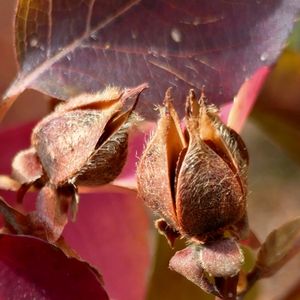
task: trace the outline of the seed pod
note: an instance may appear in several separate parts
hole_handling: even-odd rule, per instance
[[[127,151],[128,130],[132,124],[138,120],[138,116],[133,112],[138,96],[147,85],[143,85],[122,92],[115,88],[108,88],[100,95],[83,95],[70,100],[64,104],[58,106],[54,112],[42,120],[34,129],[32,135],[32,149],[24,151],[17,155],[13,163],[13,173],[16,179],[21,180],[22,184],[31,183],[43,175],[43,169],[50,184],[57,187],[69,182],[76,184],[89,185],[98,185],[105,184],[115,179],[121,171],[126,159]],[[128,99],[135,98],[131,103],[130,107],[124,111],[124,106]]]
[[[187,98],[185,124],[186,129],[182,130],[178,117],[173,107],[169,90],[167,91],[164,103],[164,107],[160,109],[160,118],[155,131],[147,145],[138,165],[137,171],[138,189],[138,194],[153,211],[166,222],[167,226],[163,226],[160,220],[160,230],[167,228],[164,235],[171,237],[177,232],[184,236],[199,241],[204,241],[221,236],[227,230],[233,230],[236,236],[245,228],[238,227],[246,217],[246,196],[247,192],[246,181],[248,158],[247,150],[239,135],[222,123],[215,107],[206,105],[203,97],[197,102],[193,90]]]
[[[68,220],[68,213],[70,209],[74,220],[76,214],[78,202],[77,185],[101,185],[111,182],[119,175],[126,161],[128,141],[128,132],[130,128],[139,118],[134,112],[139,95],[148,85],[143,84],[135,88],[126,90],[122,92],[115,88],[108,88],[103,93],[95,95],[83,95],[72,99],[67,102],[56,107],[55,111],[43,119],[33,130],[31,141],[32,147],[17,154],[13,162],[13,175],[21,185],[16,198],[21,201],[25,193],[32,184],[40,190],[36,204],[36,211],[29,215],[32,225],[31,232],[36,235],[45,237],[50,243],[58,240]]]

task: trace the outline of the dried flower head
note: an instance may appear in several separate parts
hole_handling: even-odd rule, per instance
[[[247,232],[247,218],[246,209],[248,154],[245,145],[239,135],[220,120],[216,107],[205,103],[205,96],[203,94],[198,102],[194,92],[190,91],[186,103],[186,113],[183,130],[171,99],[170,90],[167,90],[164,102],[164,107],[160,108],[160,118],[155,131],[149,141],[139,162],[137,170],[138,190],[139,197],[161,218],[156,221],[157,229],[165,235],[172,246],[177,236],[186,237],[189,241],[200,245],[196,255],[194,250],[191,255],[197,256],[198,267],[210,272],[214,269],[213,276],[232,276],[237,273],[243,261],[243,257],[238,246],[233,239],[225,239],[229,236],[236,238],[244,237]],[[214,268],[211,263],[200,257],[229,257],[224,254],[229,248],[233,254],[233,260],[226,265]],[[217,249],[224,255],[214,256],[211,249]],[[184,269],[187,273],[192,270]],[[215,242],[219,243],[211,245]]]
[[[100,94],[92,95],[85,94],[72,99],[65,103],[57,106],[55,111],[39,122],[33,130],[31,140],[32,148],[19,152],[12,162],[13,176],[22,186],[19,192],[19,198],[22,198],[27,189],[32,185],[42,189],[37,199],[38,220],[40,224],[45,223],[53,231],[54,239],[58,238],[66,222],[67,215],[66,206],[71,205],[75,214],[78,200],[77,191],[77,185],[102,185],[113,181],[120,173],[126,161],[129,129],[140,118],[134,111],[139,95],[147,86],[143,84],[135,88],[122,91],[116,88],[110,87]],[[60,199],[66,199],[66,205],[62,205]],[[64,215],[63,219],[58,215]],[[50,206],[49,201],[53,203]]]
[[[138,94],[144,89],[146,85],[142,85],[134,89],[130,89],[123,92],[115,88],[108,88],[99,95],[82,95],[58,106],[54,112],[37,124],[32,133],[32,148],[19,153],[13,163],[13,173],[15,178],[22,183],[26,182],[27,177],[29,182],[35,181],[41,172],[38,161],[40,162],[48,182],[54,186],[60,186],[66,183],[89,185],[98,185],[110,182],[120,173],[125,162],[127,150],[128,129],[138,118],[134,111]],[[128,109],[124,111],[125,102],[131,97],[135,98]],[[27,163],[30,158],[30,164]]]
[[[201,241],[205,241],[227,230],[236,230],[235,225],[239,224],[245,218],[247,189],[246,182],[248,159],[246,147],[237,133],[222,123],[214,106],[206,106],[203,96],[198,102],[192,90],[187,98],[185,123],[186,129],[182,130],[178,117],[173,107],[170,96],[170,91],[167,91],[164,107],[160,109],[161,116],[155,132],[147,145],[138,165],[138,189],[139,195],[151,209],[165,221],[158,221],[159,230],[164,228],[168,237],[168,231],[177,232],[181,235]]]

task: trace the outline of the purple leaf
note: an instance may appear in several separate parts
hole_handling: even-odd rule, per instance
[[[184,99],[188,89],[193,88],[201,89],[203,85],[209,99],[217,104],[232,100],[243,81],[262,65],[272,63],[278,54],[293,24],[294,17],[300,8],[299,0],[273,1],[250,1],[246,0],[234,1],[211,0],[199,1],[128,0],[115,0],[110,2],[99,0],[76,3],[63,1],[48,2],[28,0],[19,2],[16,15],[16,47],[20,70],[18,76],[7,92],[0,108],[2,116],[14,101],[12,97],[17,95],[27,88],[32,88],[60,99],[66,99],[83,92],[95,92],[110,84],[122,86],[134,86],[145,81],[149,82],[150,88],[143,97],[143,111],[147,117],[153,117],[153,104],[161,103],[166,87],[175,86],[175,99]],[[183,111],[181,100],[177,105]]]
[[[60,249],[37,238],[26,236],[6,235],[1,233],[0,238],[0,280],[1,284],[0,295],[0,299],[41,299],[45,300],[64,299],[98,299],[100,300],[109,299],[103,287],[98,273],[86,263],[67,257]]]

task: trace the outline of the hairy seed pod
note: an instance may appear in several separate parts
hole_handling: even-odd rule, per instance
[[[16,179],[28,184],[42,176],[44,171],[47,182],[56,188],[67,183],[86,185],[101,185],[112,181],[118,176],[124,166],[127,154],[128,131],[132,124],[139,120],[134,111],[138,95],[146,88],[145,84],[132,89],[121,91],[115,88],[108,88],[100,94],[92,95],[82,95],[72,99],[67,102],[56,107],[55,111],[38,123],[32,133],[32,148],[19,153],[13,161],[13,173]],[[131,97],[131,104],[126,103]],[[124,110],[125,105],[130,107]]]
[[[23,233],[30,232],[34,235],[44,238],[51,242],[55,242],[59,239],[64,228],[67,223],[70,210],[74,221],[77,211],[79,199],[77,185],[102,185],[113,181],[120,173],[126,161],[128,144],[128,133],[131,126],[140,119],[134,111],[140,94],[148,85],[143,84],[138,87],[121,91],[116,88],[107,88],[103,93],[91,95],[87,94],[76,97],[63,104],[57,106],[54,111],[37,124],[32,133],[31,140],[31,148],[19,152],[15,157],[12,164],[14,177],[20,185],[17,194],[17,200],[22,201],[25,193],[32,185],[40,190],[36,202],[36,210],[23,218],[30,226],[24,229]],[[3,204],[8,216],[11,215],[12,210]],[[19,219],[20,214],[15,213]]]
[[[160,117],[157,126],[144,151],[137,168],[138,194],[151,209],[162,219],[157,224],[158,228],[168,237],[172,245],[176,233],[198,241],[205,241],[221,235],[227,230],[235,231],[233,235],[238,235],[245,229],[246,209],[248,155],[245,145],[238,134],[221,122],[216,107],[206,105],[203,97],[197,102],[193,90],[187,98],[185,122],[185,131],[181,128],[178,116],[172,105],[170,91],[167,91],[164,103],[164,107],[160,109]]]

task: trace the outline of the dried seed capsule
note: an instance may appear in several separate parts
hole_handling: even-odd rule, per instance
[[[239,135],[221,122],[214,107],[206,105],[202,97],[198,103],[192,90],[187,99],[185,124],[186,130],[182,130],[168,91],[165,100],[164,107],[160,109],[161,114],[156,130],[147,145],[138,165],[137,174],[139,195],[152,210],[164,220],[168,226],[160,226],[160,230],[167,228],[165,235],[171,237],[170,232],[178,232],[182,235],[200,241],[204,241],[221,235],[225,230],[235,228],[236,231],[243,231],[235,224],[243,224],[242,220],[246,217],[246,179],[248,160],[247,151]]]
[[[34,129],[32,135],[32,148],[24,151],[17,155],[13,164],[13,172],[18,180],[23,184],[31,184],[44,174],[50,184],[57,187],[68,182],[87,185],[98,185],[107,183],[113,180],[121,171],[126,159],[127,149],[128,131],[130,127],[139,118],[133,111],[136,104],[137,97],[146,86],[145,84],[133,89],[129,89],[122,92],[115,88],[106,89],[102,94],[90,95],[83,95],[70,100],[64,104],[59,105],[53,113],[43,119]],[[123,109],[129,98],[134,98],[128,109]]]
[[[24,194],[32,184],[41,189],[37,198],[37,210],[30,216],[36,226],[32,232],[46,232],[45,236],[52,242],[58,239],[68,219],[68,209],[72,210],[72,217],[76,215],[78,200],[77,185],[102,185],[113,181],[120,173],[126,161],[128,141],[128,132],[130,128],[139,118],[134,112],[139,95],[148,85],[144,84],[134,88],[123,91],[113,88],[106,89],[102,94],[90,95],[82,95],[56,107],[55,111],[46,117],[34,128],[31,139],[32,147],[17,154],[13,164],[13,173],[16,179],[21,183],[17,199],[22,200]]]

